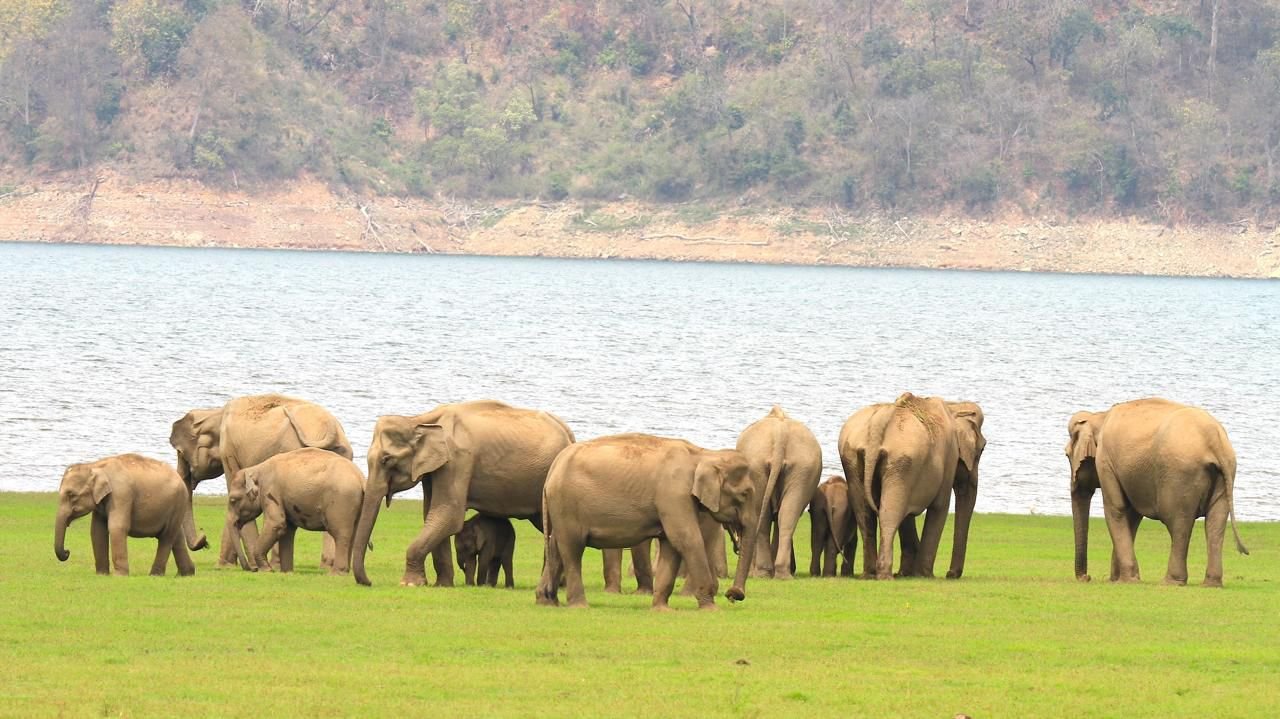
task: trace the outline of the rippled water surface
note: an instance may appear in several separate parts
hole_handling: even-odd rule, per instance
[[[739,431],[779,403],[818,435],[829,472],[840,471],[834,443],[843,420],[863,404],[893,400],[902,390],[981,402],[988,419],[978,511],[1068,514],[1065,426],[1071,412],[1157,394],[1209,409],[1226,427],[1240,458],[1235,503],[1242,519],[1280,519],[1280,282],[632,262],[0,244],[0,490],[55,490],[65,464],[130,450],[171,461],[169,424],[190,408],[218,406],[234,395],[277,391],[318,401],[342,420],[361,464],[378,414],[417,414],[441,402],[491,397],[560,414],[582,439],[626,430],[681,436],[708,447],[733,446]],[[222,481],[211,481],[202,490],[223,492]]]

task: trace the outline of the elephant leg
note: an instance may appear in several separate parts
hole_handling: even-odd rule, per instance
[[[267,552],[281,541],[286,531],[286,522],[282,509],[267,505],[264,509],[263,529],[252,549],[252,558],[250,562],[250,569],[254,571],[271,571],[275,569],[267,559]]]
[[[1204,525],[1207,554],[1207,562],[1203,586],[1210,587],[1222,587],[1223,572],[1223,549],[1225,533],[1228,521],[1228,510],[1225,492],[1212,500],[1206,515]]]
[[[902,554],[899,563],[899,569],[897,576],[904,577],[915,576],[919,547],[920,543],[914,516],[906,516],[898,528],[898,538]]]
[[[253,550],[253,545],[249,544],[242,551],[241,546],[241,533],[237,528],[235,522],[228,514],[225,520],[219,549],[218,568],[229,568],[238,565],[243,569],[249,569],[249,556]],[[230,491],[230,481],[237,471],[241,468],[232,456],[223,456],[224,476],[226,480],[228,495]]]
[[[165,576],[167,569],[168,560],[173,548],[173,537],[171,532],[167,532],[162,534],[157,539],[157,551],[150,572],[150,576]]]
[[[773,561],[774,553],[771,539],[774,520],[772,514],[767,514],[761,523],[761,527],[755,539],[756,545],[753,566],[750,577],[773,577]]]
[[[289,522],[279,540],[280,564],[280,571],[283,573],[289,573],[293,571],[294,565],[294,554],[296,534],[298,527]]]
[[[843,548],[839,575],[843,577],[854,577],[853,564],[853,559],[856,555],[858,540],[858,535],[855,530]]]
[[[1131,539],[1136,539],[1136,534],[1143,517],[1135,512],[1129,510],[1125,516],[1125,525]],[[1119,555],[1113,545],[1113,550],[1111,558],[1111,562],[1110,581],[1118,581],[1120,576],[1120,568]]]
[[[585,544],[580,538],[566,538],[559,541],[563,569],[566,585],[566,602],[569,607],[584,608],[588,606],[585,596],[585,588],[582,573],[582,562]]]
[[[927,510],[919,550],[916,557],[914,575],[929,578],[935,577],[934,569],[941,538],[946,522],[951,499],[951,491],[942,492]]]
[[[185,539],[182,535],[179,535],[172,547],[172,552],[178,572],[178,576],[193,576],[195,573],[195,566],[190,555]]]
[[[1188,578],[1187,559],[1191,534],[1194,527],[1194,516],[1189,520],[1184,517],[1178,517],[1165,522],[1171,541],[1171,545],[1166,576],[1164,582],[1171,585],[1185,586]]]
[[[464,582],[466,586],[475,586],[477,579],[477,560],[475,556],[465,557],[462,563],[462,567],[464,576]]]
[[[401,586],[421,586],[426,584],[425,567],[425,557],[463,528],[466,511],[466,495],[472,471],[473,460],[463,458],[458,460],[448,473],[423,483],[425,493],[429,488],[431,495],[421,531],[406,551],[405,572],[401,582]],[[438,569],[437,586],[453,586],[452,566],[447,566],[447,573]]]
[[[622,549],[601,549],[603,558],[604,591],[608,593],[621,593],[621,577]]]
[[[630,548],[633,567],[637,583],[636,594],[651,595],[654,590],[654,572],[650,556],[652,540],[646,539]],[[723,537],[721,537],[721,549],[723,552]]]
[[[774,577],[781,579],[791,579],[795,572],[795,561],[793,539],[799,520],[810,498],[796,491],[792,491],[783,495],[778,514],[776,548],[774,563]]]
[[[95,563],[95,572],[100,575],[109,575],[110,571],[108,522],[105,516],[95,512],[92,515],[91,534],[91,540]]]
[[[729,578],[727,558],[727,549],[724,529],[720,528],[713,542],[709,547],[709,555],[715,575],[720,578]],[[649,540],[646,540],[645,545],[647,549]]]
[[[711,521],[703,522],[697,517],[691,518],[693,522],[681,521],[683,517],[678,516],[663,522],[663,530],[677,554],[678,559],[685,567],[687,571],[686,586],[691,588],[700,608],[714,607],[714,599],[718,586],[718,580],[711,572],[706,550],[710,531],[719,531],[719,525]]]
[[[513,547],[509,547],[504,553],[501,560],[502,569],[505,575],[505,587],[509,589],[514,588],[513,575]]]
[[[333,535],[327,530],[323,532],[321,564],[320,565],[322,569],[331,569],[335,561],[336,549],[336,541]]]
[[[487,545],[481,554],[480,560],[485,572],[484,581],[479,583],[485,584],[491,587],[496,587],[500,562],[492,546]]]
[[[811,550],[811,558],[809,572],[811,577],[822,576],[822,560],[825,550],[826,532],[819,514],[811,514],[811,520],[810,524],[811,534],[810,546]]]
[[[659,540],[659,554],[655,571],[652,608],[661,611],[670,609],[669,600],[673,590],[679,562],[677,550],[672,546],[666,538],[662,536]]]
[[[129,518],[122,517],[118,518],[108,517],[108,533],[113,572],[116,576],[128,576],[129,570],[127,549],[128,527]]]
[[[905,498],[898,500],[889,497],[890,492],[883,492],[879,517],[879,527],[880,531],[879,546],[875,572],[876,579],[887,580],[894,578],[894,546],[896,537],[905,518]]]
[[[453,558],[450,552],[449,540],[445,539],[431,553],[433,568],[437,577],[435,587],[454,587],[454,569]]]
[[[535,593],[535,601],[538,606],[559,606],[558,592],[561,581],[562,569],[562,563],[557,542],[551,535],[544,535],[544,555],[542,572]]]
[[[331,564],[328,569],[331,575],[344,575],[348,573],[352,546],[354,539],[354,529],[347,529],[347,523],[343,523],[343,529],[331,534],[326,531],[326,537],[330,537],[334,544]]]
[[[1140,578],[1134,546],[1134,540],[1141,517],[1134,517],[1135,513],[1125,505],[1107,507],[1104,503],[1104,515],[1113,544],[1111,581],[1137,582]]]

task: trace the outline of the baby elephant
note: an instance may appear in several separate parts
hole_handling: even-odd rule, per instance
[[[228,509],[229,519],[239,527],[255,520],[259,514],[264,515],[263,529],[254,548],[250,566],[261,570],[272,571],[265,554],[279,541],[280,570],[287,573],[293,569],[295,532],[299,527],[312,531],[326,531],[334,537],[335,549],[330,574],[344,574],[348,571],[352,541],[362,502],[364,479],[359,469],[348,459],[328,450],[313,448],[304,448],[276,455],[261,463],[236,472],[229,483]]]
[[[509,519],[482,515],[476,515],[465,522],[463,528],[455,537],[455,541],[458,566],[463,570],[467,586],[482,585],[496,586],[500,565],[506,573],[506,588],[513,588],[512,566],[515,541],[515,532]]]
[[[182,523],[189,500],[187,488],[175,470],[167,464],[135,454],[124,454],[91,462],[71,465],[64,473],[59,490],[59,504],[55,527],[55,554],[60,561],[66,561],[71,554],[64,548],[65,530],[72,520],[92,513],[91,539],[97,574],[109,574],[108,548],[115,575],[128,575],[127,537],[153,537],[158,539],[157,553],[151,569],[152,576],[165,575],[169,554],[173,554],[180,576],[190,576],[196,572],[182,534]]]

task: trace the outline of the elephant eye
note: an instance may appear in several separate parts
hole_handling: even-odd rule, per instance
[[[383,466],[389,466],[395,462],[397,458],[392,455],[388,454],[384,454],[380,461]]]

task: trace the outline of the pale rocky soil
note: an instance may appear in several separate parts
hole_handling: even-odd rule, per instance
[[[135,184],[106,173],[90,201],[90,182],[68,180],[0,189],[0,241],[72,242],[114,244],[352,250],[356,251],[774,263],[1264,278],[1280,278],[1280,229],[1244,222],[1230,225],[1170,227],[1145,221],[1013,216],[983,219],[964,216],[893,216],[840,211],[828,208],[783,209],[742,206],[651,206],[628,201],[587,207],[573,203],[470,204],[456,201],[338,196],[321,184],[301,182],[267,193],[220,191],[187,181]]]

